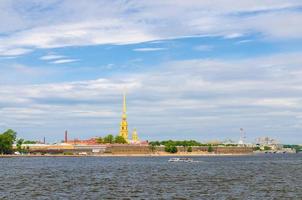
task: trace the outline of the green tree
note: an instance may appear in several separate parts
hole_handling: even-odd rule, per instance
[[[177,151],[178,151],[176,146],[171,146],[170,151],[172,153],[177,153]]]
[[[162,144],[158,141],[152,141],[148,143],[151,145],[154,146],[160,146]]]
[[[22,145],[24,141],[24,139],[18,139],[16,143],[17,151],[21,153],[23,152],[22,149],[23,151],[22,146]]]
[[[118,135],[118,137],[117,135],[114,139],[114,143],[121,144],[126,144],[127,142],[124,138],[124,137]]]
[[[187,149],[187,152],[192,152],[192,147],[190,145]]]
[[[272,148],[268,146],[264,146],[264,150],[267,151],[272,150]]]
[[[98,137],[96,140],[97,143],[99,144],[103,144],[104,143],[104,139],[102,137]]]
[[[157,147],[156,143],[150,143],[149,147],[152,152],[154,152],[156,149],[156,145]]]
[[[152,143],[156,145],[157,146],[163,145],[165,146],[169,145],[180,146],[186,147],[191,146],[204,146],[207,144],[203,144],[194,140],[189,140],[179,141],[168,140],[164,141],[154,141],[149,143],[152,144]]]
[[[177,151],[178,151],[176,146],[172,145],[168,145],[166,146],[165,147],[165,151],[171,153],[177,153]]]
[[[213,152],[213,147],[211,146],[208,147],[208,152]]]
[[[37,142],[36,141],[26,140],[22,143],[25,144],[36,144]]]
[[[10,129],[8,129],[8,130],[1,134],[0,135],[0,153],[3,154],[11,154],[13,151],[13,144],[16,139],[16,132]]]
[[[108,135],[103,138],[104,142],[104,143],[108,143],[112,144],[114,141],[114,136],[111,134]]]
[[[171,147],[167,145],[167,147],[166,145],[164,149],[166,152],[170,152],[170,149]]]

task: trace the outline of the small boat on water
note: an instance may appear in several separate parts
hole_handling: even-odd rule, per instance
[[[171,158],[167,161],[172,162],[193,162],[195,161],[191,158]]]

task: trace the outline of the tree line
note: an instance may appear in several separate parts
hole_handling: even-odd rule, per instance
[[[153,141],[149,142],[150,145],[157,146],[163,145],[166,146],[181,146],[185,147],[194,146],[239,146],[236,144],[220,144],[218,143],[216,144],[202,143],[195,140],[165,140],[163,141]]]
[[[102,144],[125,144],[129,143],[123,138],[125,137],[119,136],[121,135],[113,136],[112,134],[108,134],[110,135],[107,135],[103,137],[98,137],[97,139],[97,143]]]
[[[302,145],[283,145],[284,148],[289,148],[297,150],[295,151],[298,152],[302,152]]]
[[[176,141],[170,140],[166,140],[164,141],[153,141],[149,142],[150,145],[152,150],[155,150],[156,145],[157,146],[161,146],[161,145],[165,146],[165,151],[171,153],[177,153],[178,150],[177,147],[184,147],[188,153],[193,151],[193,146],[207,146],[208,148],[208,152],[213,152],[213,146],[219,146],[217,145],[228,146],[236,146],[238,145],[230,144],[208,144],[197,142],[199,141],[191,140]]]
[[[149,142],[150,145],[157,146],[163,145],[166,146],[182,146],[186,147],[191,146],[208,146],[206,145],[201,143],[194,140],[189,140],[177,141],[169,140],[165,140],[163,141],[155,141]]]

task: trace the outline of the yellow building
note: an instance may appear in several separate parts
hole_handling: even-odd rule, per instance
[[[139,142],[139,140],[138,135],[136,130],[135,128],[132,134],[132,142],[137,143],[135,142]]]
[[[123,99],[123,108],[122,119],[120,125],[120,131],[119,135],[123,137],[127,142],[129,141],[128,138],[128,125],[127,121],[126,108],[126,95],[124,92]]]

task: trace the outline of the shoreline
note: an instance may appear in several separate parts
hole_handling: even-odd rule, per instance
[[[233,156],[241,156],[258,155],[253,153],[249,153],[247,154],[109,154],[89,155],[60,155],[62,154],[54,155],[0,155],[0,158],[25,158],[52,157],[97,157],[204,157],[214,157]]]

